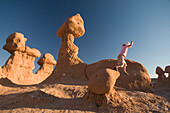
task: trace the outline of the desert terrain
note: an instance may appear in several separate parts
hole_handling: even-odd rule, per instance
[[[37,62],[40,66],[36,73],[32,73],[35,66],[35,58],[39,58],[41,55],[40,51],[34,48],[30,48],[24,44],[27,40],[23,34],[15,32],[9,35],[6,40],[6,44],[2,48],[11,54],[4,66],[0,67],[0,113],[33,113],[35,112],[42,113],[91,113],[95,112],[108,113],[166,113],[170,112],[170,74],[167,78],[163,73],[170,73],[170,66],[167,66],[164,71],[161,67],[156,69],[157,79],[151,79],[146,68],[141,63],[127,59],[126,58],[128,76],[120,67],[117,71],[113,68],[117,65],[117,60],[113,59],[105,59],[91,64],[87,64],[78,57],[78,52],[79,48],[74,44],[74,39],[81,36],[85,33],[84,22],[80,15],[81,14],[76,14],[65,21],[57,31],[57,37],[61,38],[62,42],[58,55],[58,59],[56,61],[50,53],[44,54]]]

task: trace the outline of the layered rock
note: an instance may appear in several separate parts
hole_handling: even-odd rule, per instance
[[[151,80],[147,71],[143,65],[137,62],[129,60],[126,60],[128,66],[127,67],[127,71],[129,74],[130,75],[126,75],[123,70],[119,69],[120,75],[121,76],[117,79],[116,86],[126,88],[124,89],[132,90],[149,91],[150,91],[150,88]],[[113,69],[117,64],[117,60],[109,59],[105,59],[92,64],[89,64],[86,69],[86,74],[88,78],[89,78],[94,75],[92,74],[98,72],[98,70],[102,70],[108,68]]]
[[[59,52],[58,57],[57,64],[51,76],[45,81],[44,82],[46,83],[53,82],[69,84],[82,84],[84,80],[85,82],[86,80],[85,72],[86,64],[76,55],[78,55],[78,51],[79,49],[74,43],[74,38],[81,37],[85,32],[84,26],[84,22],[80,15],[81,14],[76,14],[76,15],[71,17],[66,20],[64,24],[62,24],[60,28],[56,31],[58,32],[56,33],[59,38],[62,38],[62,43]]]
[[[41,73],[34,74],[32,71],[35,67],[34,60],[35,62],[35,58],[37,58],[41,56],[41,55],[40,51],[34,48],[30,48],[27,46],[25,46],[26,39],[23,34],[17,32],[12,34],[7,38],[6,43],[3,48],[9,52],[11,53],[11,55],[5,64],[2,68],[2,71],[5,76],[6,77],[14,83],[18,84],[27,85],[33,84],[37,84],[41,82],[48,77],[51,73],[54,70],[47,70],[51,72],[49,73],[48,71],[48,75],[47,76],[47,72],[41,71]],[[39,73],[42,68],[47,68],[50,66],[43,64],[41,64],[40,70],[38,70]],[[51,67],[49,68],[51,69]]]

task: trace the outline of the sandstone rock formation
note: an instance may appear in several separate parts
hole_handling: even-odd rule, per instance
[[[152,83],[153,87],[153,88],[162,87],[169,87],[170,85],[170,66],[166,66],[165,68],[165,72],[161,67],[158,66],[156,69],[156,74],[158,74],[158,77],[156,81]],[[167,78],[164,74],[164,73],[168,73],[169,75]]]
[[[51,74],[53,70],[53,67],[57,64],[54,58],[51,54],[47,53],[45,54],[44,54],[42,58],[38,60],[38,64],[41,66],[39,70],[38,70],[36,74],[40,75],[44,75],[44,74],[48,75],[52,75]]]
[[[48,70],[49,66],[46,62],[41,63],[40,71],[39,69],[37,73],[38,74],[33,74],[32,70],[35,68],[34,62],[36,57],[37,58],[41,56],[41,55],[40,51],[34,48],[30,48],[27,46],[25,46],[26,39],[23,34],[15,32],[15,33],[12,34],[7,38],[6,43],[3,48],[6,50],[11,53],[11,55],[5,64],[2,68],[2,71],[5,76],[6,77],[14,83],[24,85],[37,84],[41,82],[49,76],[53,70],[52,69],[51,70],[52,66],[50,66],[50,70]],[[44,59],[48,60],[48,58],[46,58]],[[54,65],[53,63],[52,65]]]
[[[88,86],[89,90],[90,90],[96,94],[105,94],[110,92],[114,86],[118,77],[120,76],[120,73],[117,71],[107,68],[105,69],[99,70],[98,72],[94,73],[93,74],[89,79],[88,82]]]
[[[158,66],[156,69],[156,74],[158,74],[158,76],[157,80],[162,81],[160,80],[165,80],[166,78],[165,73],[164,75],[164,70],[160,67]]]
[[[120,75],[116,82],[116,86],[126,88],[124,89],[132,90],[149,91],[150,91],[150,88],[151,80],[147,71],[143,65],[137,62],[129,60],[126,60],[128,66],[127,67],[127,71],[129,74],[130,75],[126,75],[123,71],[124,70],[119,69]],[[99,71],[97,70],[102,70],[106,68],[108,68],[113,69],[117,64],[117,60],[109,59],[105,59],[92,64],[87,65],[86,72],[87,77],[90,78],[95,73]]]
[[[81,14],[76,14],[76,15],[71,17],[67,19],[63,25],[57,30],[57,33],[56,33],[59,38],[62,38],[62,43],[59,52],[58,57],[57,64],[51,76],[45,81],[43,82],[46,83],[53,82],[69,84],[82,84],[84,80],[85,81],[88,81],[86,80],[85,71],[86,65],[78,56],[77,57],[79,48],[74,44],[74,38],[81,37],[85,32],[84,26],[84,22],[80,15]]]

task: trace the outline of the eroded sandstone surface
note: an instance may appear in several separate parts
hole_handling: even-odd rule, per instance
[[[39,63],[41,67],[40,68],[37,72],[37,74],[35,74],[32,72],[35,67],[34,60],[35,62],[35,58],[37,58],[41,56],[41,55],[40,51],[34,48],[30,48],[27,46],[25,46],[25,42],[27,41],[27,37],[26,39],[23,34],[15,32],[16,33],[12,33],[6,40],[6,44],[3,46],[3,50],[4,49],[10,53],[11,55],[5,64],[2,68],[3,78],[7,78],[13,82],[13,83],[23,85],[28,85],[37,84],[41,82],[47,78],[52,72],[53,70],[53,66],[57,64],[56,63],[52,55],[47,54],[52,58],[53,62],[46,63],[48,61]],[[44,59],[49,61],[52,59],[44,57],[46,54],[40,59]]]

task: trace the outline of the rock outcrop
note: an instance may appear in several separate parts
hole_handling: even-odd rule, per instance
[[[150,91],[151,86],[151,79],[147,71],[143,65],[137,62],[129,60],[126,60],[128,66],[127,67],[127,71],[129,74],[130,75],[126,75],[123,71],[124,70],[119,69],[120,75],[116,82],[116,86],[126,88],[124,89],[133,90],[146,91]],[[86,72],[88,78],[89,78],[94,75],[92,74],[98,72],[98,70],[102,70],[108,68],[113,69],[117,64],[117,60],[109,59],[105,59],[92,64],[87,65]]]
[[[56,33],[59,38],[62,38],[62,43],[59,52],[58,57],[57,64],[51,76],[44,81],[43,83],[50,83],[54,82],[68,84],[83,84],[83,82],[87,82],[86,76],[85,73],[86,64],[77,56],[79,48],[74,44],[74,38],[81,37],[85,32],[84,26],[84,22],[80,15],[81,14],[76,14],[76,15],[69,18],[65,21],[57,31],[57,33]]]
[[[30,48],[27,46],[25,46],[26,39],[23,34],[15,32],[15,33],[12,34],[7,38],[6,43],[3,48],[4,49],[8,51],[11,55],[5,64],[2,68],[2,71],[5,76],[6,77],[14,83],[17,84],[26,85],[37,84],[41,82],[49,76],[53,70],[52,71],[51,67],[50,65],[50,70],[48,70],[49,66],[45,62],[40,64],[40,70],[38,70],[37,74],[35,74],[31,71],[35,68],[34,62],[36,57],[37,58],[41,56],[41,55],[40,51],[34,48]],[[54,64],[53,65],[54,67]],[[47,70],[44,70],[45,69]]]

